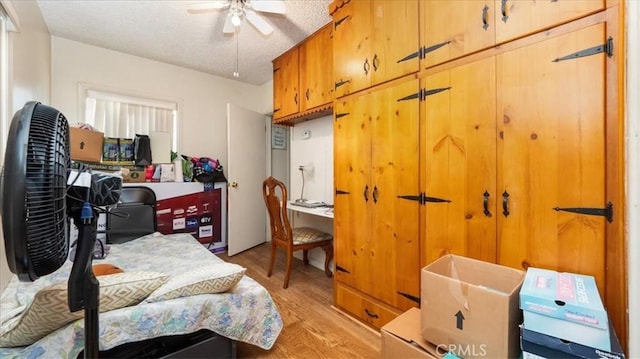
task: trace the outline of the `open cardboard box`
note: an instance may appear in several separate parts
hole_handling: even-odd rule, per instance
[[[422,269],[421,276],[421,327],[423,337],[428,341],[437,345],[446,345],[450,352],[464,358],[478,357],[493,358],[516,358],[520,356],[519,335],[519,325],[521,321],[521,313],[519,307],[518,295],[524,276],[524,272],[516,269],[455,255],[445,255]]]

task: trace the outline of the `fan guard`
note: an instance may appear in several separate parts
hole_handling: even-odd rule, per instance
[[[6,154],[2,190],[2,211],[5,233],[13,233],[15,238],[5,238],[8,253],[14,253],[13,258],[7,258],[11,271],[17,274],[20,280],[33,281],[58,269],[67,259],[69,250],[67,233],[66,206],[67,171],[70,167],[68,123],[63,114],[51,107],[35,102],[29,102],[15,115],[9,130],[7,148],[16,150]]]

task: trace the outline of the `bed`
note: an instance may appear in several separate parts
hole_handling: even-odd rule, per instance
[[[139,304],[99,313],[99,346],[101,352],[116,350],[128,343],[141,343],[160,338],[180,337],[190,333],[197,335],[207,332],[235,341],[245,342],[268,350],[273,346],[283,326],[282,319],[274,302],[266,289],[250,277],[244,275],[233,287],[224,293],[191,295],[172,299],[148,302],[149,296]],[[127,273],[150,272],[167,274],[169,282],[172,278],[183,277],[197,269],[225,262],[211,253],[189,234],[164,235],[156,233],[125,243],[112,245],[105,260],[94,260],[94,264],[109,263],[121,268]],[[30,345],[0,348],[0,358],[76,358],[84,349],[84,319],[77,319],[55,330]],[[19,282],[14,275],[0,298],[0,329],[10,327],[12,322],[19,321],[40,290],[56,283],[66,282],[72,263],[68,261],[59,270],[32,283]],[[101,277],[101,294],[103,284],[108,276]]]

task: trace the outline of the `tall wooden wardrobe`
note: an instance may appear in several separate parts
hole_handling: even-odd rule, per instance
[[[336,0],[330,6],[334,22],[334,74],[336,98],[334,102],[335,250],[335,306],[377,329],[411,306],[419,306],[420,268],[445,254],[454,253],[525,270],[530,266],[594,275],[619,337],[625,342],[627,325],[624,230],[622,110],[623,56],[622,4],[618,1],[588,0],[545,2],[530,0],[443,1]]]

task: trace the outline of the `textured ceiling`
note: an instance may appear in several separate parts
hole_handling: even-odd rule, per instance
[[[272,79],[272,60],[304,39],[331,20],[327,10],[331,0],[285,0],[287,11],[285,15],[260,13],[275,31],[265,37],[243,18],[237,34],[222,34],[226,10],[192,14],[187,12],[189,5],[208,1],[128,0],[37,0],[50,34],[72,40],[193,69],[250,84],[260,85]],[[236,35],[238,42],[239,64],[239,78],[233,77],[236,49]]]

